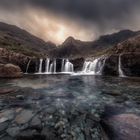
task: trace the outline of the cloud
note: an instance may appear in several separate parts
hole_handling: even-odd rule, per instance
[[[94,32],[91,30],[89,29],[93,28],[93,24],[91,28],[84,28],[82,24],[75,22],[72,21],[74,20],[69,20],[69,19],[65,17],[57,16],[53,14],[48,11],[48,12],[38,9],[28,8],[27,8],[23,10],[20,10],[20,12],[14,11],[10,12],[5,10],[1,10],[0,8],[0,21],[1,21],[15,25],[21,28],[26,30],[31,33],[46,41],[52,41],[57,44],[61,44],[67,37],[72,36],[78,39],[85,40],[85,41],[89,40],[89,41],[94,39],[95,37]],[[87,24],[88,27],[92,25],[88,24]]]
[[[2,13],[5,18],[6,19],[10,18],[11,22],[15,24],[17,20],[16,26],[17,25],[26,29],[33,30],[32,33],[39,36],[39,35],[44,39],[49,39],[55,41],[52,37],[54,33],[58,34],[53,36],[56,38],[58,37],[57,42],[62,42],[63,38],[71,34],[76,37],[80,39],[91,40],[100,35],[101,34],[110,33],[118,30],[125,29],[129,29],[138,30],[140,27],[139,23],[140,21],[139,11],[140,4],[140,0],[23,0],[11,0],[13,1],[5,0],[0,0],[1,4],[0,5],[0,19],[4,21],[4,17],[2,19]],[[37,30],[44,31],[46,25],[46,31],[44,36]],[[16,21],[13,22],[14,18],[12,17],[16,17]],[[47,22],[42,23],[42,19]],[[33,28],[35,25],[37,29]],[[12,10],[12,15],[11,13]],[[42,29],[41,27],[42,24]]]

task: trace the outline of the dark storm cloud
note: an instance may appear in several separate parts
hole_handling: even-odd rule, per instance
[[[121,17],[125,15],[128,15],[133,9],[134,8],[139,8],[140,6],[140,1],[138,0],[29,0],[30,2],[31,3],[36,6],[40,6],[46,8],[48,8],[57,12],[60,12],[69,16],[75,16],[86,19],[98,21],[98,20],[109,19],[111,18],[112,19]]]
[[[12,1],[6,0],[0,0],[0,5],[3,6],[8,9],[15,8],[19,8],[19,9],[27,4],[30,4],[31,6],[40,7],[44,9],[49,9],[49,10],[63,14],[69,17],[77,17],[86,20],[91,20],[97,23],[103,22],[105,20],[117,20],[122,18],[125,16],[129,16],[130,13],[135,9],[139,8],[140,6],[140,0],[10,0]]]
[[[26,15],[22,15],[20,17],[20,12],[25,11],[27,7],[31,9],[32,10],[33,9],[42,10],[47,13],[48,11],[53,13],[56,17],[60,16],[64,18],[64,20],[68,19],[79,24],[81,28],[90,29],[88,30],[93,30],[96,35],[97,36],[101,34],[109,33],[123,29],[128,29],[139,30],[140,28],[139,21],[140,23],[140,14],[139,16],[140,10],[140,0],[0,0],[0,10],[3,9],[10,12],[12,11],[16,13],[20,18],[23,17],[26,21]],[[22,25],[22,23],[20,23],[20,28]],[[6,15],[5,13],[5,17],[6,19]],[[26,24],[28,23],[27,21]]]

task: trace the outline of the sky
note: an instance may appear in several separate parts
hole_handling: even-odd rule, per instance
[[[0,21],[3,22],[15,25],[41,38],[46,41],[51,41],[57,44],[61,44],[67,37],[72,36],[77,39],[85,41],[89,41],[97,39],[100,35],[113,33],[124,29],[136,30],[140,30],[140,0],[0,0]]]

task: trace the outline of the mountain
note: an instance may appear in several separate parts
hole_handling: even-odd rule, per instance
[[[19,28],[17,26],[11,25],[4,23],[0,22],[0,47],[2,48],[6,48],[15,52],[21,53],[30,56],[37,55],[37,56],[41,54],[47,54],[49,50],[56,48],[56,45],[50,42],[46,42],[38,38],[33,35],[32,35],[26,31]]]
[[[130,38],[118,44],[108,51],[110,52],[108,53],[115,54],[130,53],[140,53],[140,35],[137,35],[137,36]]]
[[[129,76],[140,77],[140,35],[136,35],[138,36],[132,37],[130,38],[120,43],[119,43],[115,46],[106,52],[107,57],[108,56],[105,62],[104,69],[103,75],[116,75],[120,74],[118,72],[119,65],[121,67],[121,71],[122,69],[124,75]]]
[[[50,56],[53,57],[78,57],[82,56],[83,57],[87,57],[92,56],[99,55],[103,54],[107,50],[121,42],[128,39],[129,38],[136,36],[140,34],[140,31],[135,32],[130,30],[122,30],[122,31],[108,35],[101,36],[100,38],[94,41],[86,42],[74,39],[73,37],[68,37],[60,47],[54,49],[49,52]]]

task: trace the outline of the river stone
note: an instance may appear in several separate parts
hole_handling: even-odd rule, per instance
[[[9,123],[7,120],[6,122],[0,123],[0,133],[3,131],[8,127]]]
[[[4,110],[1,112],[0,113],[0,123],[2,123],[6,121],[11,120],[14,118],[14,112],[11,108],[11,110]]]
[[[23,112],[22,110],[20,114],[16,116],[15,121],[17,124],[24,124],[30,121],[34,115],[32,111],[28,110],[23,110]]]
[[[41,135],[45,137],[46,139],[47,140],[60,140],[60,137],[59,139],[57,135],[56,137],[56,131],[53,130],[55,129],[44,127],[41,133]]]
[[[2,140],[15,140],[11,137],[9,136],[6,136],[2,137]]]
[[[29,130],[25,130],[23,131],[18,135],[16,140],[45,140],[45,136],[43,136],[40,134],[35,130],[27,129]]]
[[[104,91],[101,93],[106,94],[113,96],[121,96],[121,93],[119,92],[109,91],[105,92],[107,91]]]
[[[30,123],[31,128],[32,127],[41,128],[41,120],[40,120],[38,115],[34,117]]]
[[[20,100],[24,100],[25,96],[24,98],[24,95],[17,95],[16,98]]]
[[[8,128],[6,132],[12,137],[16,137],[19,133],[20,132],[20,128],[18,127],[10,127],[12,128]]]
[[[17,91],[16,89],[10,88],[6,89],[8,88],[1,88],[0,93],[0,95],[3,94],[13,93]]]
[[[118,115],[114,115],[110,117],[105,119],[104,121],[105,127],[111,139],[116,140],[139,140],[140,138],[140,116],[138,116],[134,114],[120,114]]]
[[[19,66],[18,66],[11,64],[0,64],[0,77],[3,78],[19,78],[23,76],[23,74]]]

